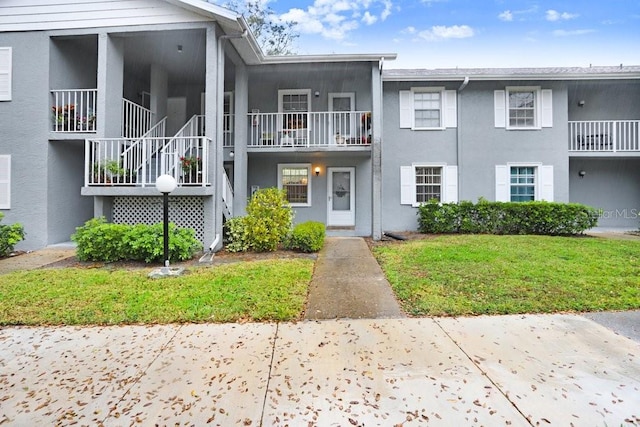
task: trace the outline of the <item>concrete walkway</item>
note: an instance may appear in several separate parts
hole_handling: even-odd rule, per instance
[[[310,320],[344,318],[395,318],[404,316],[386,278],[370,251],[364,239],[356,237],[331,237],[326,239],[325,244],[317,259],[313,276],[309,289],[309,295],[304,319]]]
[[[640,344],[616,334],[580,315],[523,315],[467,318],[359,319],[270,324],[203,324],[109,327],[13,327],[0,329],[0,426],[65,425],[120,426],[128,425],[299,426],[352,426],[434,425],[443,426],[506,425],[603,426],[636,425],[640,423]]]

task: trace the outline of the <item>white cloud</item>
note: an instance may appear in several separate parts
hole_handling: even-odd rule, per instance
[[[429,41],[457,38],[466,38],[473,37],[474,31],[472,28],[466,25],[454,25],[452,26],[434,26],[430,29],[419,32],[418,35],[422,38]]]
[[[279,20],[296,22],[297,30],[304,34],[320,34],[322,37],[343,42],[353,30],[359,28],[361,22],[366,25],[372,25],[389,17],[392,13],[394,5],[392,0],[314,0],[313,4],[304,9],[294,8],[279,16]]]
[[[553,22],[563,20],[568,20],[573,19],[579,16],[578,14],[572,14],[567,12],[563,12],[561,13],[555,10],[546,10],[546,20],[549,21]]]
[[[578,36],[588,34],[595,32],[595,30],[591,29],[580,29],[578,30],[554,30],[552,34],[555,36],[559,37],[572,36]]]
[[[369,11],[366,11],[362,18],[362,21],[367,25],[371,25],[377,22],[378,18],[375,16],[371,15]]]
[[[415,27],[411,26],[408,27],[406,27],[403,31],[402,29],[401,33],[406,34],[415,34],[417,31]]]
[[[501,21],[505,21],[508,22],[513,21],[513,14],[510,10],[506,10],[504,11],[498,15],[498,17]]]

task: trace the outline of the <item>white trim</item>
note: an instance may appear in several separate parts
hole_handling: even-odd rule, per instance
[[[356,187],[355,182],[356,176],[355,171],[355,167],[327,167],[327,226],[355,226],[356,220]],[[350,207],[349,211],[336,211],[332,210],[333,202],[331,198],[333,195],[333,172],[350,172]]]
[[[329,92],[328,95],[328,111],[333,113],[333,100],[337,98],[350,98],[350,111],[355,111],[355,92]]]
[[[412,119],[411,130],[445,130],[444,120],[445,121],[444,115],[445,111],[445,87],[411,87],[411,100],[412,104],[411,108],[412,112]],[[440,126],[430,127],[416,127],[415,122],[415,107],[414,102],[416,93],[440,93]]]
[[[284,113],[283,108],[283,97],[286,95],[307,95],[307,111],[304,112],[311,112],[311,89],[279,89],[278,92],[278,113]]]
[[[0,101],[12,101],[12,47],[0,47]]]
[[[11,209],[11,155],[0,155],[0,209]]]
[[[416,199],[415,184],[415,170],[414,166],[400,166],[400,204],[407,205],[414,205]]]
[[[311,172],[311,163],[280,163],[277,165],[278,177],[278,189],[283,190],[282,179],[282,170],[285,168],[307,168],[307,203],[289,203],[293,207],[308,207],[312,206],[312,187],[311,183],[312,179]]]
[[[553,112],[552,89],[541,89],[541,127],[546,127],[548,128],[553,127]]]
[[[552,165],[544,165],[538,162],[509,162],[505,165],[495,165],[496,175],[496,201],[500,201],[507,202],[511,201],[511,167],[531,167],[535,168],[534,192],[534,200],[537,201],[543,200],[548,201],[554,201],[554,174]]]
[[[494,90],[494,127],[499,128],[505,128],[507,119],[506,104],[506,90]]]
[[[507,86],[505,92],[505,122],[507,130],[541,130],[542,103],[541,90],[540,86]],[[525,127],[521,126],[511,126],[509,118],[509,95],[513,92],[529,92],[529,91],[534,93],[534,125]]]
[[[445,90],[443,93],[443,109],[444,113],[443,122],[443,127],[448,128],[457,128],[457,91],[453,90]]]
[[[458,202],[458,169],[457,165],[448,165],[445,163],[413,163],[409,166],[400,166],[400,204],[405,205],[410,205],[414,207],[419,207],[422,203],[417,202],[416,184],[416,167],[422,167],[441,168],[440,199],[441,203],[454,203]]]
[[[411,129],[413,126],[413,95],[412,91],[406,91],[402,90],[404,91],[399,91],[399,128]]]

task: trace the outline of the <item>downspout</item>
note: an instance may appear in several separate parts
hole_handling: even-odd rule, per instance
[[[215,167],[213,183],[214,187],[214,199],[215,215],[222,215],[221,202],[218,198],[219,195],[215,189],[221,189],[222,183],[220,177],[220,160],[223,156],[223,150],[221,141],[223,140],[223,105],[224,83],[224,57],[223,44],[224,40],[243,38],[249,34],[245,28],[242,33],[221,35],[217,40],[216,77],[216,128],[215,155]],[[220,249],[218,246],[221,241],[220,233],[215,233],[215,238],[208,250],[199,261],[206,262],[207,259],[211,260],[215,252]]]
[[[460,93],[465,89],[469,82],[469,76],[465,76],[464,80],[460,86],[457,91],[458,95],[457,110],[457,116],[456,139],[457,158],[458,174],[458,196],[462,189],[462,157],[461,134],[461,102]],[[459,202],[460,197],[458,197]]]

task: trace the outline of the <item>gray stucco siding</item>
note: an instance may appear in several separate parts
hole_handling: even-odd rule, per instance
[[[355,211],[356,217],[355,234],[363,236],[371,235],[372,218],[371,213],[371,158],[363,155],[347,155],[338,153],[308,154],[299,153],[259,154],[249,154],[248,166],[247,193],[250,198],[251,186],[257,186],[261,188],[278,187],[278,164],[311,164],[311,206],[293,207],[295,213],[294,224],[312,220],[327,224],[327,168],[336,167],[355,167],[356,200]],[[321,168],[319,176],[315,176],[314,169],[317,165]]]
[[[594,158],[571,158],[568,175],[570,188],[570,201],[584,204],[602,210],[598,222],[598,227],[622,227],[637,230],[640,226],[640,158],[625,159],[619,158],[598,159]],[[579,171],[584,171],[585,175],[582,179],[579,175]]]
[[[5,215],[4,224],[19,222],[23,225],[27,234],[27,240],[18,244],[16,248],[22,250],[36,249],[47,245],[47,185],[48,153],[47,142],[51,125],[48,70],[49,58],[49,36],[43,32],[36,33],[0,33],[0,46],[12,47],[12,101],[0,102],[0,154],[11,154],[11,209],[2,211]]]

